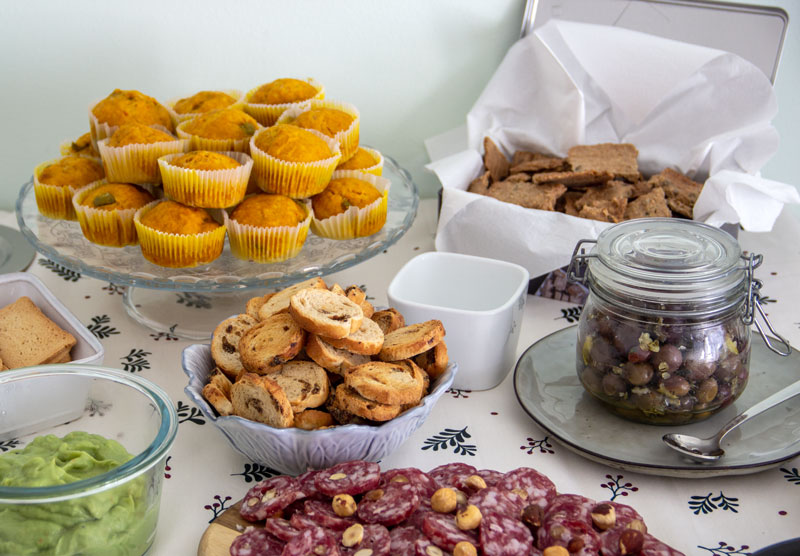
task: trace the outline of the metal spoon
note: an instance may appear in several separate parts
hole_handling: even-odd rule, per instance
[[[662,439],[668,446],[691,459],[703,463],[714,462],[724,455],[724,451],[720,445],[723,438],[734,429],[754,417],[795,396],[800,394],[800,381],[797,381],[768,397],[735,417],[723,426],[716,435],[708,438],[700,438],[689,435],[674,433],[665,434]]]

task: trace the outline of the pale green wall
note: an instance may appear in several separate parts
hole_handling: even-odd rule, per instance
[[[518,38],[525,1],[519,0],[361,0],[228,1],[220,0],[20,1],[0,0],[0,190],[0,208],[11,209],[21,185],[29,179],[35,164],[57,156],[58,144],[87,130],[87,106],[117,88],[134,88],[163,100],[209,88],[248,88],[282,76],[315,77],[326,85],[329,97],[355,103],[362,113],[362,141],[383,150],[412,172],[424,196],[434,196],[439,183],[423,166],[428,162],[423,140],[464,123],[465,116],[510,45]],[[780,152],[764,169],[765,177],[799,183],[800,104],[795,101],[800,83],[800,36],[792,23],[776,87],[781,111],[776,125],[783,139]],[[776,0],[765,4],[783,6],[800,20],[800,1]]]

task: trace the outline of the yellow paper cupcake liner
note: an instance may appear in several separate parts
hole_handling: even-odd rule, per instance
[[[311,224],[311,229],[314,234],[330,239],[343,240],[365,237],[377,233],[385,225],[387,214],[389,189],[391,184],[390,180],[371,174],[358,171],[346,170],[333,172],[332,179],[351,177],[363,180],[371,184],[383,194],[380,198],[363,208],[352,205],[343,213],[321,220],[313,218]]]
[[[90,241],[97,244],[113,247],[122,247],[128,245],[134,245],[138,243],[137,232],[133,221],[137,208],[117,210],[103,210],[98,208],[79,205],[88,195],[106,182],[104,181],[83,187],[76,192],[72,199],[73,206],[82,231],[85,237]]]
[[[254,118],[262,125],[266,127],[273,125],[285,110],[291,107],[303,104],[313,99],[324,99],[325,95],[325,90],[324,86],[313,78],[309,78],[304,80],[317,90],[317,94],[310,99],[297,103],[267,104],[254,104],[247,101],[262,85],[255,87],[247,92],[244,97],[244,111]]]
[[[374,165],[364,168],[359,168],[357,171],[368,173],[378,176],[382,176],[382,171],[384,164],[384,157],[378,150],[360,145],[360,148],[372,155],[377,161]],[[339,167],[346,161],[344,160],[340,160]],[[337,171],[341,171],[340,170],[337,166]]]
[[[148,144],[133,144],[120,147],[108,146],[109,138],[98,141],[98,147],[108,182],[113,183],[117,182],[152,185],[159,185],[162,181],[158,160],[162,156],[175,153],[181,154],[187,152],[190,142],[187,138]]]
[[[165,105],[175,126],[185,121],[201,115],[202,112],[179,114],[174,110],[174,105],[180,100],[187,97],[177,97],[169,100]],[[229,108],[243,110],[244,106],[244,95],[241,90],[231,89],[219,90],[214,92],[222,92],[238,100],[224,108]]]
[[[245,196],[253,165],[253,159],[245,153],[229,151],[222,153],[232,158],[242,165],[236,168],[213,170],[201,170],[184,168],[172,165],[171,162],[182,154],[169,154],[158,159],[158,164],[161,170],[165,195],[176,201],[190,206],[208,208],[225,208],[238,204]]]
[[[291,124],[299,115],[313,108],[329,108],[339,110],[346,113],[352,117],[353,121],[348,129],[338,132],[333,139],[339,144],[342,155],[340,161],[345,161],[354,155],[359,145],[360,123],[360,114],[357,108],[353,105],[348,103],[331,100],[324,100],[314,99],[298,105],[292,106],[282,113],[275,124],[286,123]]]
[[[198,266],[212,262],[220,256],[224,247],[226,228],[222,225],[216,229],[205,233],[190,235],[172,234],[159,231],[142,224],[140,220],[142,216],[161,201],[157,200],[139,209],[134,216],[134,221],[142,253],[145,259],[160,266],[175,268],[182,268]]]
[[[38,177],[42,170],[49,165],[54,163],[61,159],[54,159],[42,163],[35,167],[34,172],[34,194],[38,209],[41,214],[51,219],[78,220],[72,202],[72,198],[79,188],[68,186],[60,186],[43,184],[39,182]],[[82,187],[98,184],[106,183],[106,178],[89,183]],[[92,157],[86,157],[95,160],[100,161]]]
[[[204,150],[219,152],[226,152],[231,151],[249,154],[251,137],[239,139],[211,139],[191,134],[185,131],[185,126],[191,120],[186,120],[177,125],[176,130],[178,137],[182,139],[190,139],[190,145],[187,151]]]
[[[258,132],[252,138],[250,147],[251,155],[254,161],[253,172],[257,184],[264,192],[285,195],[297,199],[310,197],[322,191],[327,185],[340,158],[340,150],[336,141],[314,130],[307,130],[325,140],[334,155],[326,159],[310,163],[290,162],[278,159],[259,149],[255,144]]]
[[[242,224],[233,220],[225,213],[225,225],[227,229],[230,248],[234,256],[259,263],[271,263],[283,261],[297,256],[302,249],[308,233],[312,217],[310,202],[306,201],[307,211],[307,218],[296,226],[261,227],[252,225]]]

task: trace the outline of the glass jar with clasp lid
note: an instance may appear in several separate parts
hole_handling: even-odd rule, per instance
[[[762,262],[761,255],[743,254],[735,238],[720,229],[689,220],[659,218],[631,220],[609,227],[595,240],[578,241],[568,271],[570,279],[589,285],[589,295],[577,327],[577,373],[584,388],[618,415],[639,422],[670,425],[703,420],[735,400],[748,383],[751,346],[750,326],[754,323],[770,349],[783,356],[791,353],[790,345],[773,330],[759,303],[761,282],[754,278],[754,271]],[[777,340],[766,335],[764,324]],[[588,254],[585,246],[594,243]]]

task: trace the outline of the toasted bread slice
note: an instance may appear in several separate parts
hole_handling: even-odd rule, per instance
[[[294,358],[305,347],[306,333],[288,313],[278,313],[267,318],[247,331],[242,337],[239,343],[239,352],[244,369],[250,372],[260,374],[266,374],[277,371],[285,362]]]
[[[340,384],[335,390],[329,405],[334,410],[342,410],[347,413],[366,419],[377,421],[387,421],[392,419],[398,415],[402,410],[401,405],[392,405],[384,404],[365,398],[353,389],[345,384]]]
[[[449,360],[446,344],[443,339],[433,348],[415,356],[414,361],[419,367],[427,373],[431,380],[434,380],[443,374],[447,367]]]
[[[64,349],[68,352],[76,343],[76,338],[53,322],[27,296],[22,296],[14,302],[0,309],[0,358],[9,369],[41,364],[49,360],[63,359]]]
[[[251,373],[244,373],[233,385],[231,390],[234,413],[241,417],[266,424],[278,428],[285,428],[293,425],[294,415],[289,401],[281,387],[273,380],[266,376],[262,376]]]
[[[341,295],[346,296],[346,291],[337,283],[335,283],[328,289],[332,292]]]
[[[348,369],[370,361],[370,357],[366,355],[354,353],[344,349],[336,348],[320,337],[314,334],[309,334],[305,348],[306,354],[315,362],[330,372],[340,375]]]
[[[324,368],[312,361],[299,361],[293,360],[285,363],[279,371],[269,376],[280,385],[287,397],[294,412],[298,413],[309,408],[315,408],[324,404],[330,394],[330,385],[327,373]]]
[[[263,296],[258,296],[250,298],[246,303],[245,308],[245,312],[253,318],[259,321],[259,311],[262,306],[274,295],[274,293],[270,293]]]
[[[405,321],[403,316],[400,312],[393,308],[390,308],[378,311],[373,314],[370,318],[377,323],[385,335],[393,331],[405,326]]]
[[[213,384],[230,400],[232,383],[226,375],[219,368],[215,368],[209,376],[208,384]]]
[[[295,284],[277,292],[270,297],[258,310],[258,318],[263,321],[268,317],[275,314],[288,311],[291,296],[300,291],[307,288],[322,289],[328,289],[325,283],[319,276],[311,279]]]
[[[342,338],[358,330],[363,319],[363,312],[359,305],[349,299],[328,290],[318,289],[305,289],[291,296],[289,312],[304,330],[328,338]]]
[[[402,363],[374,361],[360,365],[345,372],[344,377],[344,383],[365,398],[382,404],[393,405],[416,404],[422,398],[424,387],[423,371],[410,360]]]
[[[233,379],[243,370],[239,349],[239,343],[243,335],[259,322],[256,318],[248,314],[240,314],[222,321],[215,329],[212,335],[211,348],[212,358],[220,370]]]
[[[430,320],[425,322],[409,325],[398,329],[385,335],[383,346],[378,356],[381,361],[394,361],[411,358],[433,347],[445,337],[445,330],[440,320]]]
[[[332,427],[337,424],[332,415],[328,412],[314,409],[308,409],[299,413],[295,413],[294,420],[294,426],[301,429],[308,430],[314,430]]]
[[[234,409],[231,401],[229,397],[225,395],[223,391],[214,383],[208,383],[203,387],[202,392],[203,397],[210,403],[219,414],[221,416],[228,416],[234,414]]]
[[[384,339],[384,335],[378,324],[368,318],[364,318],[358,330],[343,338],[338,339],[328,338],[326,340],[329,344],[337,348],[344,349],[356,353],[367,355],[373,355],[379,353],[383,345]]]

